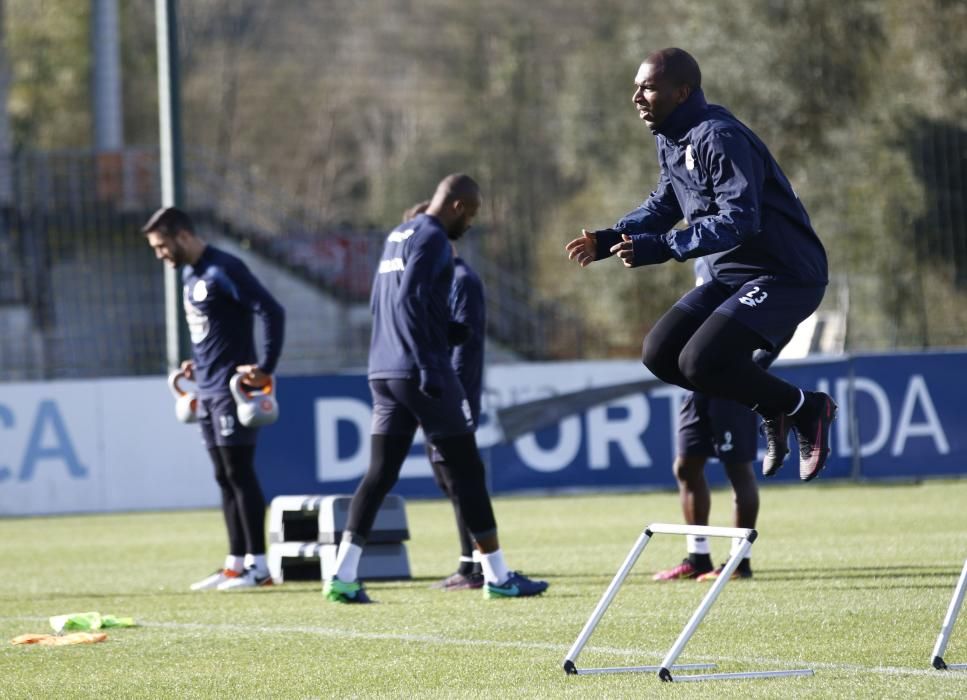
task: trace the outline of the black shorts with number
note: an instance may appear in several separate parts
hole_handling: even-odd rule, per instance
[[[199,425],[205,447],[255,445],[258,432],[258,428],[248,428],[240,424],[237,415],[237,407],[234,399],[231,394],[211,396],[199,399],[198,411]]]
[[[710,397],[699,392],[689,392],[681,404],[678,437],[678,455],[685,457],[715,457],[725,463],[741,463],[755,461],[757,454],[757,437],[758,417],[751,409],[735,401]]]
[[[706,319],[713,313],[721,314],[735,319],[758,334],[769,343],[769,349],[777,349],[787,342],[799,324],[817,309],[825,293],[826,286],[804,286],[773,278],[763,277],[734,288],[714,280],[694,288],[682,297],[675,306],[695,316]]]

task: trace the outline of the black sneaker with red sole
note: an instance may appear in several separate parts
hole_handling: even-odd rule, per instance
[[[802,408],[793,417],[793,422],[798,439],[800,456],[800,478],[804,481],[809,481],[817,477],[825,466],[830,452],[830,427],[839,408],[828,394],[821,392],[808,392]]]

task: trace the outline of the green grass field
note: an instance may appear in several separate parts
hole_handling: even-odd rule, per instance
[[[428,584],[452,570],[457,554],[450,507],[441,501],[408,503],[412,581],[370,584],[375,606],[341,606],[324,602],[319,584],[298,582],[256,591],[191,593],[186,586],[217,566],[223,556],[223,526],[217,511],[133,514],[0,520],[6,586],[0,594],[0,629],[7,640],[25,632],[47,632],[49,615],[90,610],[136,617],[140,627],[110,631],[107,643],[49,648],[4,645],[0,660],[0,697],[220,698],[467,697],[809,697],[930,698],[967,696],[967,671],[938,672],[929,667],[930,654],[967,551],[967,481],[885,486],[812,484],[764,489],[752,581],[730,581],[678,662],[716,662],[718,672],[811,667],[815,677],[661,684],[652,673],[568,676],[561,669],[562,660],[643,527],[652,522],[681,522],[675,495],[662,493],[500,499],[495,503],[509,565],[552,581],[550,591],[540,599],[484,600],[479,591],[444,593],[428,589]],[[680,560],[685,547],[681,536],[655,536],[577,661],[579,668],[658,664],[696,607],[707,583],[652,583],[650,572]],[[948,662],[967,662],[967,611],[944,654]],[[718,490],[713,497],[713,524],[729,525],[730,494]],[[728,552],[726,540],[712,542],[716,562]]]

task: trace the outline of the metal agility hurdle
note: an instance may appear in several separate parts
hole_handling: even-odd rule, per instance
[[[951,633],[961,608],[967,587],[967,560],[964,565],[945,616],[942,626],[932,653],[932,664],[935,669],[942,670],[967,670],[967,664],[948,664],[944,661],[943,656]]]
[[[813,675],[813,669],[804,669],[727,673],[695,674],[678,675],[677,671],[713,668],[716,664],[696,664],[676,666],[675,662],[689,640],[756,539],[757,533],[755,529],[699,526],[653,523],[647,527],[639,537],[602,597],[564,660],[563,669],[567,674],[582,675],[629,672],[657,672],[659,679],[664,682],[739,679]],[[659,666],[635,666],[579,669],[576,665],[576,660],[626,578],[654,534],[690,535],[704,537],[736,538],[741,540],[740,547],[731,555],[718,578],[714,583]]]

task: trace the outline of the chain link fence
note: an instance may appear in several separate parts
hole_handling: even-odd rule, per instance
[[[631,272],[602,262],[585,271],[568,264],[561,247],[583,228],[605,227],[644,199],[658,176],[651,136],[636,119],[629,100],[636,67],[649,48],[679,44],[699,57],[710,101],[724,104],[762,135],[793,181],[830,253],[832,279],[813,349],[884,350],[967,346],[967,48],[967,11],[962,4],[916,1],[846,4],[823,0],[748,0],[720,8],[696,0],[643,11],[633,0],[461,3],[445,0],[340,3],[201,0],[179,5],[186,204],[205,237],[243,256],[287,307],[292,324],[280,371],[291,373],[343,371],[365,366],[369,324],[367,296],[384,235],[410,204],[428,197],[443,174],[465,170],[481,181],[486,199],[479,224],[461,244],[461,254],[482,274],[487,290],[491,360],[634,357],[651,323],[692,283],[690,266],[671,264]],[[162,269],[137,231],[159,201],[153,3],[120,3],[119,74],[124,143],[115,149],[93,148],[92,17],[65,0],[4,0],[13,199],[0,208],[0,378],[8,380],[155,373],[165,371]],[[925,85],[914,104],[902,92],[908,85]]]

